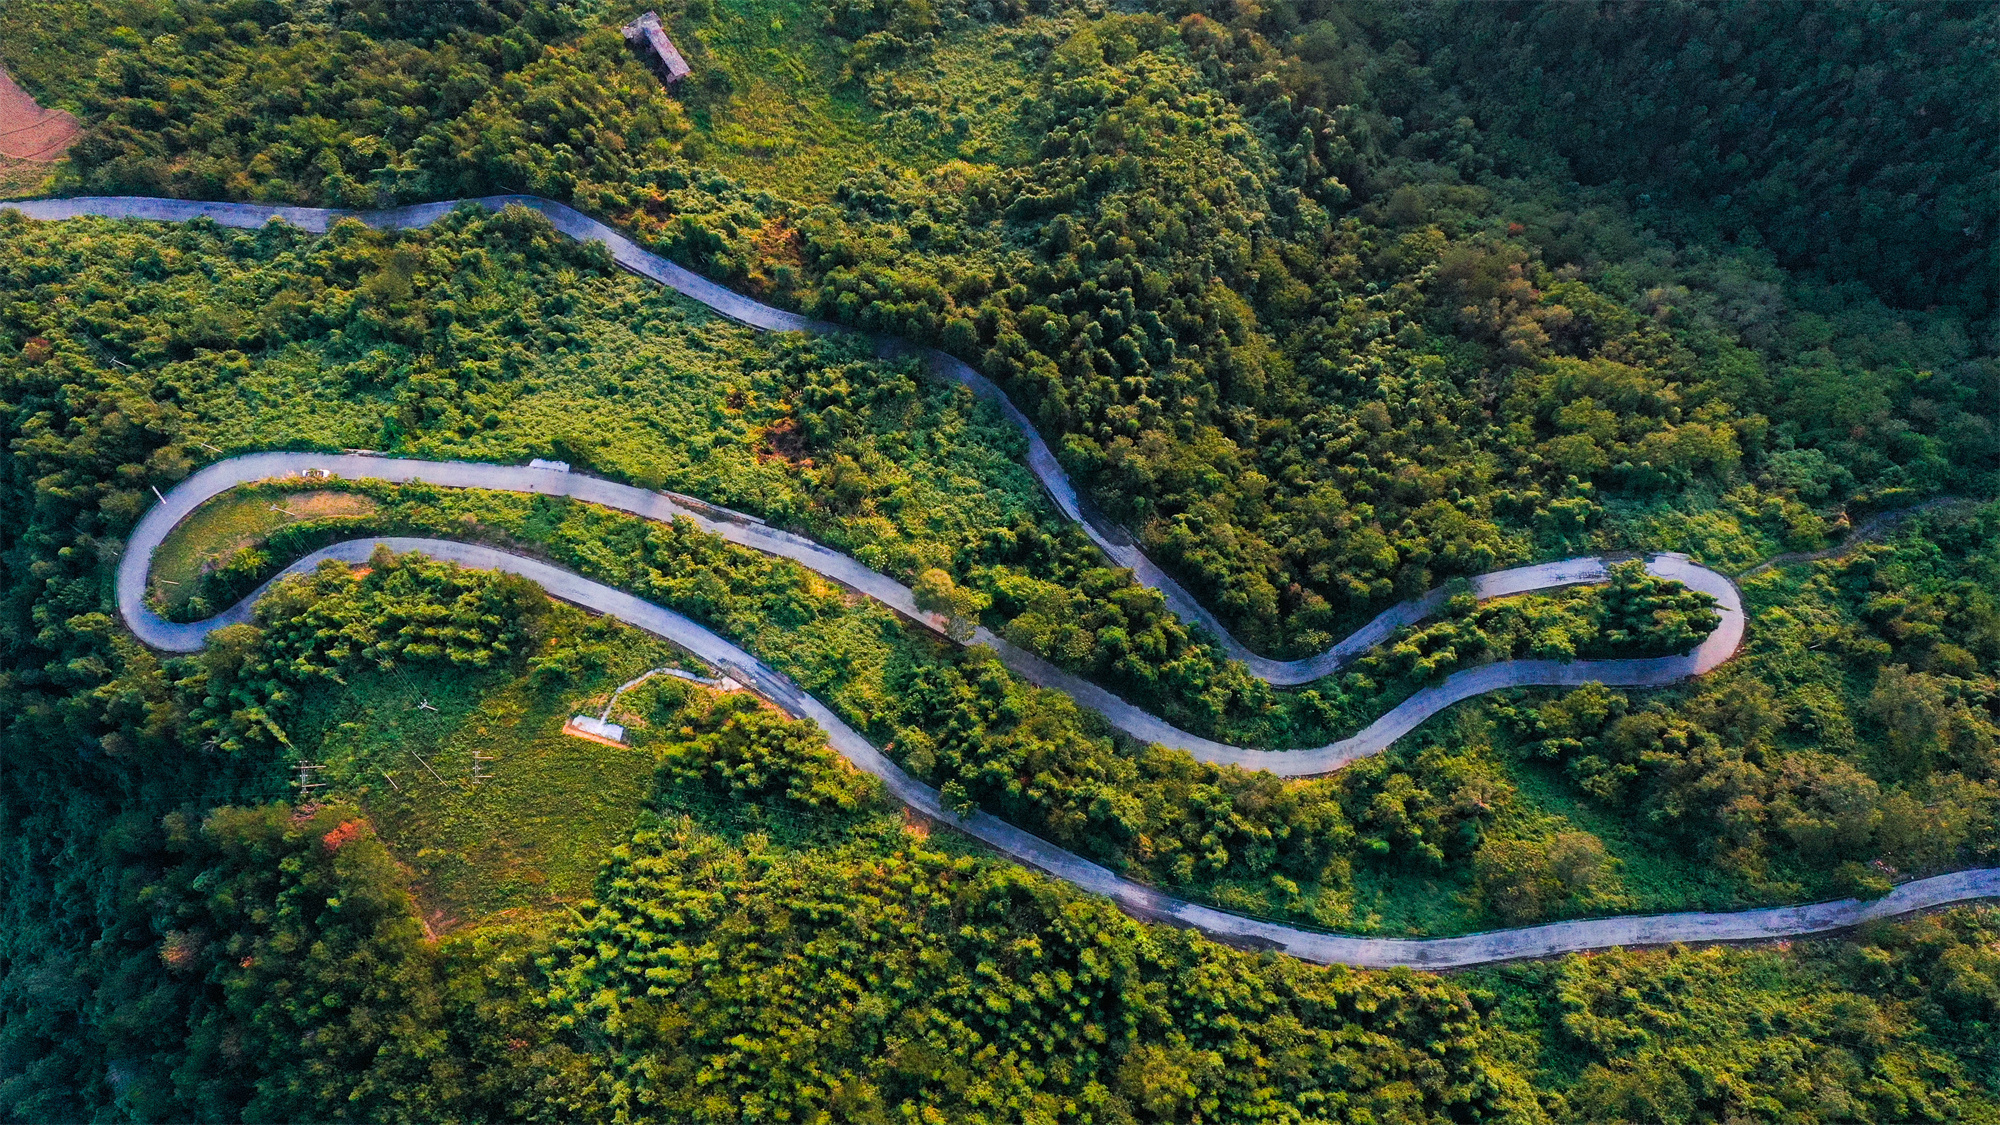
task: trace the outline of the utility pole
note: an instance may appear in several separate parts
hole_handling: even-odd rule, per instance
[[[485,755],[475,750],[472,754],[472,765],[471,780],[474,785],[492,779],[493,775],[484,771],[484,764],[496,759],[492,756]]]
[[[318,764],[302,759],[298,765],[299,777],[293,784],[299,789],[302,804],[310,802],[312,790],[324,787],[325,783],[313,780],[314,775],[325,768],[323,764]]]

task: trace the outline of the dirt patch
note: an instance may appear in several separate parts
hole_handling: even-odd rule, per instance
[[[284,517],[286,522],[372,515],[380,509],[379,503],[371,497],[342,492],[306,492],[286,495],[275,507],[280,510],[272,513]],[[244,532],[216,545],[203,559],[200,567],[202,574],[211,571],[243,549],[257,546],[265,541],[269,534],[285,524],[279,523],[277,527],[259,528]]]
[[[761,265],[774,272],[777,266],[788,266],[802,270],[805,266],[803,234],[780,219],[771,219],[752,236]]]
[[[315,491],[287,494],[279,505],[294,519],[307,520],[329,518],[368,516],[379,512],[380,505],[374,498],[360,494],[332,491]]]
[[[58,160],[79,135],[80,127],[74,117],[64,111],[44,109],[0,67],[0,155],[16,160],[47,162]]]
[[[808,457],[805,436],[797,420],[793,418],[783,418],[762,429],[758,436],[757,452],[760,460],[781,460],[799,468],[813,468],[813,461]]]

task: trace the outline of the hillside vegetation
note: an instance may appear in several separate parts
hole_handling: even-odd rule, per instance
[[[157,602],[182,620],[214,613],[311,548],[364,533],[440,534],[524,550],[691,615],[788,673],[960,808],[981,807],[1126,874],[1226,908],[1354,932],[1437,934],[1607,913],[1708,909],[1886,892],[1897,879],[2000,862],[2000,370],[1995,343],[1994,8],[1984,5],[1065,3],[1048,0],[673,0],[660,11],[696,76],[669,94],[616,33],[630,11],[601,4],[58,0],[0,7],[0,64],[83,127],[54,189],[364,208],[511,191],[564,199],[760,300],[944,348],[994,377],[1036,421],[1088,495],[1260,653],[1315,654],[1394,601],[1500,566],[1591,552],[1677,550],[1740,578],[1751,630],[1736,661],[1667,691],[1513,691],[1476,699],[1333,777],[1283,782],[1112,736],[1096,716],[785,562],[578,503],[418,486],[254,487],[222,497],[179,529],[155,565]],[[759,336],[627,275],[530,212],[465,210],[405,232],[0,220],[0,1115],[9,1120],[1978,1121],[2000,1115],[2000,917],[1981,906],[1779,948],[1629,951],[1443,976],[1316,967],[1145,923],[907,817],[806,727],[736,695],[658,678],[620,698],[623,749],[556,733],[640,670],[692,660],[508,578],[388,556],[297,578],[192,657],[148,652],[118,622],[110,575],[153,494],[217,458],[278,447],[510,462],[536,457],[745,510],[845,552],[1193,732],[1273,748],[1339,738],[1450,671],[1491,660],[1679,652],[1710,628],[1700,599],[1625,569],[1610,586],[1476,604],[1469,597],[1317,684],[1276,692],[1102,556],[1040,493],[1004,418],[856,337]],[[302,760],[323,765],[315,801],[287,788]],[[1871,516],[1926,505],[1837,550]]]

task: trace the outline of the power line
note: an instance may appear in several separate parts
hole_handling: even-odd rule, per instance
[[[412,748],[406,748],[407,752],[419,762],[440,784],[445,784],[444,780],[424,757],[419,754]]]
[[[298,764],[299,776],[297,780],[291,783],[299,790],[302,801],[310,800],[311,791],[325,787],[326,783],[313,780],[314,775],[325,768],[323,765],[302,759]]]

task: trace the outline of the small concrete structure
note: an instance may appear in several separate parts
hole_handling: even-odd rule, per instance
[[[623,745],[625,741],[625,728],[621,725],[612,723],[607,720],[585,715],[576,715],[565,725],[564,733],[584,737],[591,740]]]
[[[660,18],[655,11],[649,11],[622,28],[625,38],[639,48],[662,73],[667,84],[671,86],[692,74],[690,68],[664,31]]]
[[[589,740],[612,744],[624,744],[626,731],[623,726],[609,721],[609,716],[621,695],[656,675],[664,675],[677,678],[727,693],[743,690],[745,685],[726,674],[718,678],[708,678],[679,668],[662,667],[649,670],[623,684],[612,693],[600,716],[576,715],[565,724],[564,733]]]

